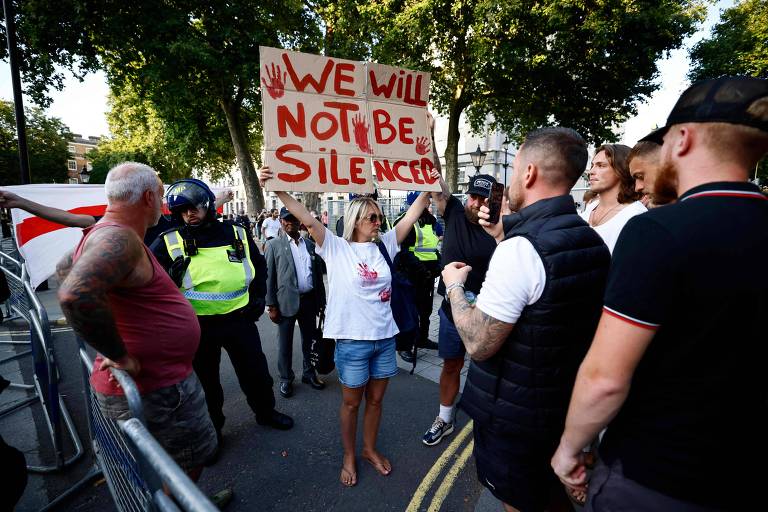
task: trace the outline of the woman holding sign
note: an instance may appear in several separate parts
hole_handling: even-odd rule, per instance
[[[382,475],[388,475],[392,469],[389,460],[376,450],[376,442],[382,411],[382,401],[389,379],[397,374],[395,336],[398,332],[390,305],[392,277],[389,264],[382,251],[386,251],[389,261],[393,260],[400,246],[428,203],[428,193],[422,193],[394,229],[379,235],[383,215],[376,201],[366,196],[353,199],[346,208],[343,237],[337,236],[325,227],[300,203],[285,192],[275,191],[277,196],[294,216],[307,227],[316,244],[316,252],[325,260],[328,270],[329,294],[324,329],[324,337],[337,339],[335,359],[343,394],[340,414],[344,454],[340,480],[344,485],[353,486],[357,480],[355,454],[355,445],[358,410],[364,396],[366,403],[364,412],[362,456]],[[267,166],[260,170],[261,185],[273,177]]]

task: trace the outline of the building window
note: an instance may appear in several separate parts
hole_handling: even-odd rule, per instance
[[[77,178],[69,178],[68,181],[69,184],[78,184],[79,182]]]
[[[68,160],[68,169],[71,170],[77,170],[77,164],[75,160]]]

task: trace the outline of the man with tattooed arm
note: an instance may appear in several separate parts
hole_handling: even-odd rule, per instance
[[[600,314],[610,255],[601,238],[577,213],[569,192],[587,165],[587,147],[581,136],[572,129],[556,127],[537,130],[528,134],[514,161],[514,175],[508,190],[509,208],[515,212],[502,223],[488,224],[488,206],[480,207],[480,223],[499,243],[491,259],[475,307],[469,303],[463,291],[470,268],[465,262],[448,263],[442,274],[454,324],[472,360],[460,405],[474,421],[474,452],[479,479],[504,505],[506,511],[565,510],[569,507],[562,487],[548,465],[558,443],[577,369],[588,348]]]
[[[125,162],[114,167],[107,176],[105,186],[108,206],[103,218],[86,230],[80,244],[57,265],[57,274],[61,284],[58,294],[63,311],[73,329],[90,345],[98,351],[90,381],[101,409],[106,416],[115,419],[129,419],[130,413],[123,391],[111,375],[110,367],[124,369],[133,377],[142,396],[147,427],[174,460],[194,479],[198,478],[205,462],[214,454],[217,444],[215,429],[208,414],[202,388],[192,368],[192,362],[199,343],[200,329],[194,310],[142,241],[147,229],[159,221],[164,190],[162,183],[153,169],[143,164]]]

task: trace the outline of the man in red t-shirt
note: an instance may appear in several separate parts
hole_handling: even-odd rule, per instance
[[[103,219],[85,230],[83,239],[73,253],[66,256],[56,268],[60,283],[59,296],[63,311],[73,329],[98,352],[90,380],[103,413],[112,419],[128,419],[130,414],[124,394],[109,371],[111,367],[123,369],[133,377],[142,395],[147,428],[178,464],[194,479],[198,478],[204,465],[215,453],[217,445],[215,430],[208,414],[202,388],[192,369],[192,362],[199,343],[200,329],[193,309],[142,241],[147,228],[156,224],[160,216],[164,189],[154,170],[144,164],[122,163],[109,172],[105,184],[108,206]]]

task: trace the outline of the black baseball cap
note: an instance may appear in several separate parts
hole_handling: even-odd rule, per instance
[[[279,217],[280,219],[293,220],[297,220],[297,219],[286,207],[282,207],[280,210]]]
[[[685,123],[727,123],[752,127],[768,132],[768,121],[756,118],[747,111],[755,101],[768,96],[768,80],[759,78],[740,76],[726,76],[721,78],[698,81],[683,92],[669,115],[664,127],[657,129],[639,140],[663,144],[663,137],[673,125]]]
[[[477,174],[470,177],[469,186],[467,193],[489,198],[492,186],[496,182],[495,178],[489,175],[483,174]]]

